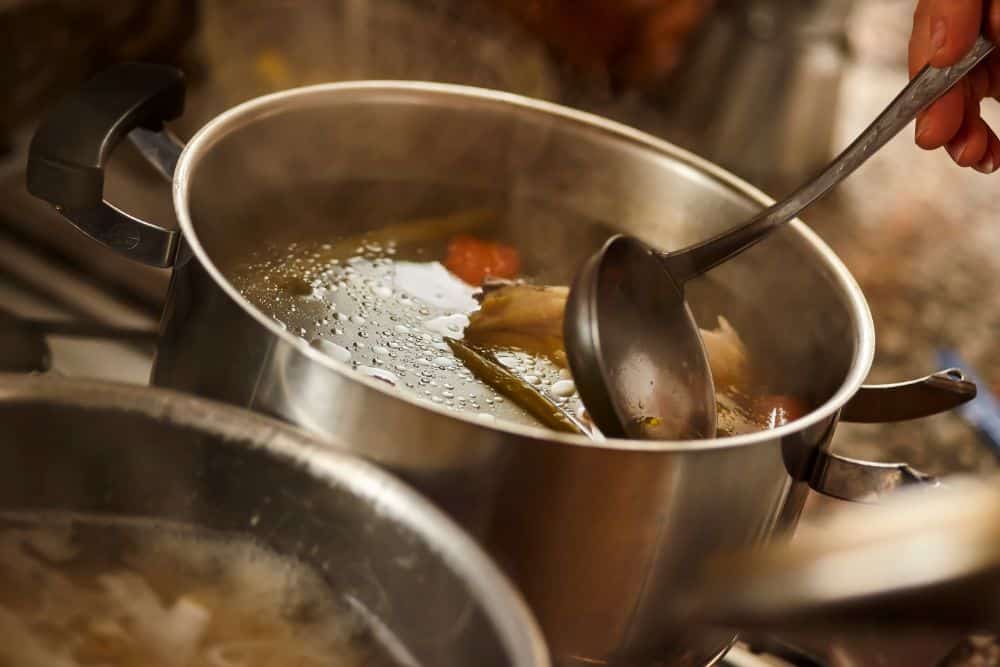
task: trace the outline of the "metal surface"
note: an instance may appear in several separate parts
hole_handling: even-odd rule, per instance
[[[4,335],[30,337],[59,336],[85,338],[96,338],[123,341],[136,341],[154,343],[158,333],[157,327],[131,329],[87,322],[19,317],[0,307],[0,335]]]
[[[51,369],[51,351],[46,337],[62,337],[100,339],[110,341],[127,341],[154,345],[158,334],[157,328],[140,329],[128,329],[87,322],[47,319],[29,319],[0,308],[0,372],[43,372]]]
[[[172,180],[178,159],[183,149],[183,144],[174,134],[167,130],[153,131],[141,127],[135,129],[128,134],[129,139],[143,157],[156,169],[159,174],[168,180]]]
[[[1000,524],[996,519],[1000,506],[1000,480],[995,476],[949,480],[948,487],[929,492],[921,488],[899,493],[879,506],[849,506],[790,544],[777,545],[707,563],[692,580],[691,599],[678,603],[695,617],[749,629],[781,628],[785,632],[867,633],[874,626],[886,638],[919,630],[994,631],[1000,622]]]
[[[414,400],[319,353],[247,302],[225,277],[229,269],[268,239],[276,243],[334,238],[434,210],[438,213],[488,200],[500,203],[499,230],[538,260],[550,285],[571,279],[580,264],[606,240],[606,231],[585,225],[596,219],[663,249],[682,247],[749,216],[769,202],[758,192],[700,159],[631,129],[589,115],[511,95],[432,83],[364,82],[316,86],[260,98],[230,110],[204,127],[185,148],[174,176],[175,205],[184,237],[178,252],[153,377],[154,382],[267,412],[327,436],[404,477],[430,496],[489,547],[529,599],[559,664],[629,664],[644,660],[693,666],[714,660],[733,638],[730,631],[693,632],[663,621],[673,591],[709,556],[771,539],[795,526],[819,452],[828,446],[839,411],[859,389],[873,358],[873,330],[863,297],[843,265],[807,227],[795,221],[765,242],[688,286],[695,319],[704,324],[725,313],[754,353],[764,355],[786,383],[781,390],[806,397],[816,409],[790,425],[741,437],[669,442],[610,440],[602,443],[514,425],[485,426],[481,421]],[[426,191],[446,184],[473,195],[433,198]],[[340,188],[346,193],[334,216],[329,197]]]
[[[41,336],[55,336],[79,338],[95,338],[110,340],[145,342],[150,343],[155,342],[158,333],[156,328],[142,329],[126,329],[85,322],[15,318],[0,325],[6,328],[15,329]]]
[[[939,484],[931,477],[916,470],[904,463],[879,463],[857,460],[823,451],[816,464],[810,486],[817,491],[831,497],[858,502],[873,502],[882,500],[889,494],[903,487],[918,484],[925,487],[935,487]]]
[[[315,566],[341,602],[359,606],[386,627],[421,665],[546,667],[549,663],[543,641],[528,610],[494,565],[453,523],[421,497],[370,464],[331,450],[328,445],[279,423],[226,406],[161,390],[81,380],[0,375],[0,511],[60,512],[173,521],[206,529],[247,534],[280,552]]]
[[[913,419],[941,413],[967,403],[977,396],[976,384],[966,379],[961,370],[949,369],[920,379],[892,384],[863,386],[841,412],[841,420],[857,423],[880,423]]]
[[[0,234],[0,301],[5,309],[15,316],[24,319],[61,322],[118,329],[154,331],[158,321],[111,292],[106,285],[99,282],[78,267],[68,266],[65,259],[40,252],[20,239]],[[154,345],[74,337],[46,336],[44,342],[51,353],[50,362],[51,372],[64,375],[88,377],[145,385],[150,375]]]
[[[49,370],[51,354],[44,337],[26,330],[20,325],[20,319],[0,309],[0,372],[12,373],[17,372],[31,372]]]
[[[566,321],[566,345],[574,375],[587,379],[580,387],[585,404],[599,406],[596,415],[617,417],[617,427],[605,418],[597,424],[615,434],[652,439],[674,439],[714,435],[716,397],[710,371],[698,327],[684,303],[683,286],[690,280],[737,256],[795,217],[857,169],[915,118],[918,112],[942,95],[994,50],[994,43],[981,36],[966,56],[954,66],[942,69],[925,66],[886,109],[837,157],[821,173],[782,200],[761,211],[744,224],[689,247],[664,253],[658,263],[653,249],[634,239],[615,238],[581,269],[574,293],[570,295],[569,320],[584,316],[585,321]],[[657,379],[648,386],[636,382],[636,362],[660,369]],[[656,428],[636,428],[636,424],[645,424],[652,408],[657,418],[665,408],[677,406],[670,418],[658,419]],[[574,303],[586,298],[587,304]]]
[[[576,386],[591,418],[606,437],[652,440],[712,438],[716,433],[716,399],[711,373],[700,335],[690,333],[699,329],[684,297],[683,288],[672,279],[653,250],[628,236],[614,237],[581,267],[569,294],[563,326],[566,352]],[[649,367],[659,370],[653,377],[648,374]]]
[[[63,256],[46,252],[21,237],[0,233],[0,273],[26,287],[31,291],[56,303],[69,314],[100,322],[107,325],[125,328],[155,328],[159,318],[159,311],[151,312],[133,300],[123,297],[120,290],[116,290],[84,267],[77,266]],[[64,229],[73,235],[77,244],[81,241],[79,234],[73,227],[63,224]],[[113,257],[118,255],[95,244],[88,244]],[[48,205],[39,207],[43,212],[58,217]],[[44,317],[51,313],[33,312],[18,314]],[[140,270],[162,271],[133,263]],[[25,198],[37,205],[42,203],[25,194]],[[9,308],[14,309],[10,302],[4,302]],[[57,317],[65,313],[52,313]]]
[[[83,233],[102,244],[134,260],[156,267],[171,267],[176,250],[179,236],[176,230],[168,230],[134,217],[110,204],[104,202],[96,208],[77,209],[55,208],[61,214]]]

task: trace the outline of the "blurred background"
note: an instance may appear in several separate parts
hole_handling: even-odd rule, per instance
[[[129,263],[78,234],[49,208],[25,194],[23,169],[28,138],[43,111],[60,95],[106,65],[121,60],[149,60],[182,66],[190,80],[188,111],[172,128],[184,140],[219,112],[249,98],[284,88],[329,81],[360,79],[422,79],[490,87],[545,99],[611,117],[692,150],[776,196],[786,193],[849,142],[906,83],[905,56],[914,0],[86,0],[0,0],[0,32],[6,46],[0,65],[5,101],[0,110],[0,306],[17,286],[79,316],[125,325],[156,319],[170,274]],[[1000,179],[953,167],[944,154],[919,152],[907,131],[804,218],[842,256],[868,296],[877,326],[878,352],[872,382],[903,381],[958,362],[980,375],[982,393],[1000,392],[1000,199]],[[981,400],[964,412],[893,426],[842,426],[835,445],[844,454],[886,461],[905,460],[931,474],[992,469],[1000,446],[989,433],[987,404]],[[109,172],[108,197],[155,223],[173,225],[168,186],[136,156],[120,151]],[[965,645],[953,665],[979,651],[980,664],[996,664],[995,645]],[[1000,123],[1000,110],[987,103],[988,120]],[[876,664],[917,664],[890,660]]]

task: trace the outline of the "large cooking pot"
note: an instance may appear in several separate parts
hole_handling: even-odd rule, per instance
[[[371,623],[376,637],[393,637],[398,657],[400,647],[421,665],[545,667],[549,662],[543,639],[525,604],[485,554],[460,529],[431,504],[375,466],[331,449],[315,438],[284,424],[234,408],[164,390],[51,377],[0,375],[0,514],[68,513],[72,516],[165,521],[228,535],[239,534],[306,563],[322,574],[337,602]]]
[[[27,170],[29,191],[50,202],[87,235],[140,261],[174,268],[152,380],[156,383],[264,411],[328,436],[399,474],[436,500],[490,548],[530,600],[557,660],[565,664],[616,664],[648,659],[679,665],[706,665],[725,650],[733,634],[669,628],[660,615],[677,583],[707,556],[769,539],[794,527],[809,488],[858,499],[922,478],[904,464],[875,465],[838,457],[827,450],[838,419],[885,421],[929,415],[968,400],[975,390],[956,373],[940,373],[906,384],[863,388],[874,353],[873,325],[863,295],[841,262],[804,224],[796,222],[689,287],[688,297],[699,322],[712,324],[720,312],[734,322],[755,358],[766,360],[787,391],[817,406],[803,418],[773,430],[737,437],[687,442],[601,442],[515,425],[494,425],[419,402],[318,352],[244,299],[227,278],[228,271],[263,243],[332,239],[406,218],[488,204],[501,212],[496,224],[525,251],[524,262],[541,282],[568,284],[577,266],[607,238],[584,221],[597,220],[666,250],[704,238],[748,217],[768,202],[762,194],[694,156],[629,128],[565,108],[497,92],[431,83],[351,82],[296,89],[248,101],[211,121],[181,150],[161,125],[181,113],[184,83],[176,69],[129,63],[104,73],[56,107],[34,137]],[[172,181],[180,234],[139,221],[102,201],[102,168],[125,133]]]

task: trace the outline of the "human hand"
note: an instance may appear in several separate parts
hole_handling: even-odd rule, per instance
[[[993,173],[1000,165],[1000,139],[981,117],[980,104],[983,99],[1000,97],[1000,55],[993,54],[919,116],[916,125],[916,144],[925,149],[935,149],[943,146],[956,164],[962,167],[971,167],[982,173]],[[1000,33],[1000,0],[919,0],[914,16],[914,23],[909,45],[909,70],[911,78],[927,64],[937,67],[948,67],[965,55],[982,32],[995,41]]]

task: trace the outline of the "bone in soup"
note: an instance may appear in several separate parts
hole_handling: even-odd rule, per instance
[[[233,284],[254,305],[315,348],[361,373],[437,406],[473,414],[487,423],[500,421],[594,434],[596,429],[588,419],[566,363],[562,337],[562,322],[568,287],[544,284],[545,267],[528,262],[517,238],[503,238],[488,228],[489,212],[473,211],[432,219],[392,225],[348,238],[274,245],[255,251],[254,256],[229,272]],[[713,327],[702,331],[716,383],[720,436],[752,432],[781,425],[806,412],[801,400],[776,395],[754,363],[740,335],[723,316]],[[614,232],[598,223],[587,223],[607,237]]]
[[[0,517],[0,665],[14,667],[322,667],[387,667],[408,663],[395,658],[357,614],[335,599],[317,572],[298,561],[278,554],[244,537],[225,537],[178,525],[141,520],[117,520],[69,515],[7,515]]]

